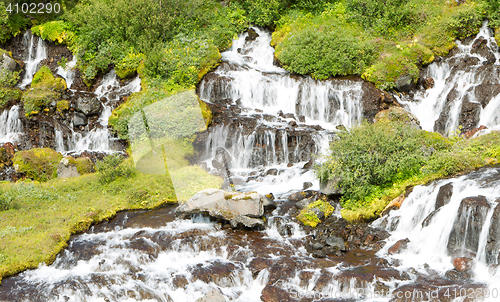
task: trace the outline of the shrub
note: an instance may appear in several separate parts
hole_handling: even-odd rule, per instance
[[[133,176],[135,173],[135,169],[131,166],[130,161],[124,161],[123,157],[118,154],[106,156],[102,161],[97,162],[96,166],[96,170],[99,172],[98,177],[99,182],[103,184],[108,184],[121,177],[127,178]]]
[[[134,53],[133,48],[125,57],[116,63],[115,68],[116,74],[121,78],[127,78],[132,76],[136,73],[140,63],[144,60],[145,56],[141,53]]]
[[[57,167],[63,156],[54,150],[49,148],[36,148],[15,153],[13,163],[17,171],[22,173],[27,177],[37,181],[45,181],[57,177]]]
[[[41,88],[32,88],[24,92],[21,99],[23,103],[24,110],[27,117],[37,114],[44,108],[48,108],[50,104],[54,101],[56,101],[60,98],[60,94],[54,91]]]
[[[35,26],[31,28],[32,33],[36,35],[41,37],[42,39],[51,41],[57,44],[66,44],[70,45],[73,41],[74,37],[74,33],[71,29],[71,25],[65,21],[60,20],[48,22],[44,24]]]
[[[22,95],[22,93],[19,89],[9,88],[0,88],[0,110],[4,109],[8,104],[16,102],[20,100]]]

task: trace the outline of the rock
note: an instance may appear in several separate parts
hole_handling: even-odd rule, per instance
[[[218,286],[223,287],[227,287],[234,286],[240,282],[239,278],[242,267],[238,262],[233,263],[229,262],[224,262],[219,260],[215,260],[207,264],[199,264],[192,267],[191,273],[193,282],[199,280],[205,283],[210,283],[212,282]]]
[[[202,298],[197,299],[196,302],[226,302],[226,299],[222,292],[219,288],[215,288],[217,289],[214,289],[209,292]]]
[[[447,248],[450,253],[455,250],[461,248],[474,252],[478,251],[479,239],[488,211],[490,207],[487,200],[484,196],[476,196],[474,197],[468,197],[463,199],[458,210],[458,215],[457,215],[450,233]]]
[[[239,216],[249,216],[246,218],[256,218],[261,217],[264,213],[264,206],[263,208],[264,198],[260,194],[252,192],[250,193],[241,193],[227,192],[217,189],[206,189],[196,194],[185,203],[179,206],[176,210],[177,214],[182,217],[197,213],[207,213],[214,218],[221,219],[228,221],[235,219],[231,224],[237,225],[241,224],[246,225],[261,225],[255,220],[247,219]]]
[[[260,298],[263,302],[279,302],[290,301],[294,301],[288,292],[274,285],[269,284],[265,286],[265,287],[262,291]]]
[[[59,163],[57,170],[57,177],[60,178],[65,178],[76,177],[80,176],[79,172],[78,172],[75,164],[70,163],[71,157],[64,157]]]
[[[326,252],[322,249],[317,249],[319,250],[314,250],[312,256],[316,258],[325,258],[326,256]]]
[[[445,205],[449,203],[450,200],[453,193],[453,184],[450,182],[445,185],[441,186],[439,190],[436,198],[435,209],[436,210]]]
[[[341,188],[337,187],[337,185],[340,179],[339,178],[335,178],[333,179],[329,179],[325,181],[321,180],[320,181],[320,192],[326,195],[338,195],[342,192]]]
[[[423,85],[425,89],[429,89],[434,87],[434,83],[435,83],[433,78],[429,77],[428,77],[424,79],[422,85],[423,83]]]
[[[305,192],[294,192],[296,193],[292,193],[288,198],[288,200],[293,201],[300,201],[306,198],[307,198],[307,196]]]
[[[400,253],[406,249],[409,242],[410,242],[408,238],[399,240],[392,246],[388,249],[388,253],[391,254]]]
[[[431,212],[422,222],[422,227],[424,227],[428,226],[431,222],[433,218],[440,210],[439,207],[438,209]]]
[[[262,219],[254,218],[249,217],[240,215],[230,220],[230,223],[233,228],[243,227],[246,228],[264,228],[264,222]]]
[[[480,127],[476,128],[473,129],[465,132],[464,137],[469,138],[473,137],[477,132],[482,130],[489,129],[486,126],[482,125]]]
[[[403,122],[408,125],[416,129],[420,129],[420,123],[416,117],[402,108],[398,107],[391,107],[391,108],[378,112],[375,117],[374,120],[375,123],[383,121],[384,122]]]
[[[230,169],[231,167],[231,156],[227,150],[221,147],[220,147],[216,149],[216,154],[213,160],[212,161],[212,166],[216,169],[221,170]]]
[[[88,120],[86,116],[82,113],[78,112],[74,112],[73,120],[73,124],[75,127],[82,126],[86,126],[88,122]]]
[[[309,188],[313,186],[314,185],[310,182],[304,182],[303,185],[303,190],[307,190]]]
[[[182,289],[186,287],[189,283],[186,277],[182,275],[177,275],[172,279],[172,283],[175,287],[176,288],[182,288]]]
[[[381,217],[386,215],[391,211],[395,209],[399,209],[401,206],[401,205],[405,198],[405,196],[406,195],[402,194],[392,200],[383,210],[380,215]]]
[[[276,175],[278,174],[278,170],[275,168],[270,168],[272,169],[268,169],[265,174],[268,175]]]
[[[295,115],[292,113],[287,113],[283,115],[284,118],[291,119],[295,119]]]
[[[495,206],[491,220],[490,229],[489,228],[487,243],[485,251],[486,255],[486,262],[489,264],[497,264],[499,259],[500,251],[500,198],[495,202],[499,203]]]
[[[398,77],[396,81],[396,90],[400,92],[404,92],[406,93],[415,88],[415,84],[414,84],[412,79],[410,75],[402,75]]]
[[[472,274],[470,272],[466,271],[461,272],[456,270],[457,269],[454,269],[446,271],[445,276],[448,279],[452,281],[461,281],[466,280],[472,278]]]
[[[19,70],[20,68],[19,64],[16,61],[6,54],[3,54],[2,58],[2,62],[0,66],[0,69],[5,69],[11,72],[13,72]]]
[[[274,200],[274,195],[271,193],[270,193],[263,196],[264,200],[263,203],[264,211],[266,212],[274,210],[277,206],[275,201]]]
[[[326,244],[331,247],[338,250],[343,251],[347,250],[346,249],[345,243],[343,239],[341,237],[331,236],[326,239]]]
[[[321,220],[325,217],[324,212],[317,208],[313,208],[309,210],[312,212]]]
[[[77,99],[76,106],[76,110],[82,112],[85,116],[89,116],[96,115],[100,114],[102,110],[102,105],[100,101],[95,97],[87,96],[82,96]]]
[[[458,257],[453,260],[453,265],[455,269],[459,272],[464,272],[469,270],[473,267],[474,261],[473,259],[465,257]]]
[[[260,36],[259,35],[253,28],[249,28],[247,32],[248,34],[246,38],[245,37],[245,41],[252,41],[256,39],[256,38]]]
[[[302,168],[305,169],[310,170],[312,168],[314,161],[315,160],[311,158]],[[306,189],[308,188],[303,188]]]
[[[305,123],[306,120],[304,115],[298,115],[297,118],[300,123]]]

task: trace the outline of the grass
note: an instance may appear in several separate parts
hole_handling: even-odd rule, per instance
[[[176,191],[169,176],[164,174],[160,175],[146,174],[136,171],[129,178],[119,177],[107,184],[99,180],[100,173],[87,174],[79,177],[66,179],[53,179],[43,183],[24,181],[20,181],[16,183],[0,183],[0,190],[11,199],[11,209],[0,212],[0,278],[12,275],[27,269],[32,269],[43,263],[49,264],[55,260],[56,255],[66,247],[70,236],[87,230],[92,224],[112,218],[119,211],[134,209],[150,209],[181,200],[176,198],[182,195],[184,199],[205,188],[220,186],[221,180],[196,167],[187,167],[189,177],[179,178],[186,181],[185,187],[181,189],[181,194]],[[132,158],[128,158],[123,164],[133,168]]]

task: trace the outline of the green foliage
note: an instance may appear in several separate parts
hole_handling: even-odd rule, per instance
[[[19,73],[20,75],[20,71],[16,71],[12,72],[5,68],[1,68],[0,66],[0,89],[6,87],[11,87],[15,86],[18,82],[20,78]],[[0,49],[0,62],[2,62],[4,54],[5,55],[9,57],[12,58],[12,54],[9,52],[2,49]]]
[[[35,26],[31,28],[32,33],[36,35],[41,37],[42,39],[51,41],[57,44],[65,44],[70,45],[73,41],[74,37],[74,33],[71,28],[73,27],[67,22],[61,20],[57,21],[53,21],[45,23],[44,24]]]
[[[298,214],[297,219],[303,223],[304,225],[312,227],[316,227],[321,221],[313,210],[314,209],[318,209],[323,212],[325,219],[332,214],[334,210],[334,207],[330,205],[331,204],[324,200],[318,200],[313,202],[312,202]]]
[[[0,86],[0,110],[4,109],[6,105],[19,101],[21,98],[22,93],[19,89],[9,88],[1,88]]]
[[[58,112],[62,112],[68,110],[69,108],[69,101],[65,100],[60,100],[62,101],[58,101],[56,105],[56,108]]]
[[[66,83],[63,78],[55,78],[50,69],[45,65],[36,72],[34,76],[31,84],[31,88],[39,88],[61,92],[67,89]]]
[[[137,67],[138,69],[139,65],[145,58],[144,54],[140,53],[135,53],[132,48],[127,55],[122,59],[116,63],[115,68],[116,74],[121,78],[127,78],[133,76],[137,71]]]
[[[132,177],[135,173],[135,169],[130,164],[130,162],[124,162],[123,157],[118,154],[106,156],[102,161],[97,162],[96,169],[99,173],[98,174],[98,180],[103,184],[108,184],[112,182],[121,177],[126,178]]]
[[[248,0],[250,1],[245,1],[244,5],[248,13],[249,21],[257,25],[265,27],[269,26],[273,26],[275,22],[279,19],[281,14],[285,10],[284,1],[274,0]]]
[[[23,102],[23,106],[25,113],[27,117],[38,114],[43,108],[48,109],[51,103],[56,101],[60,98],[60,94],[54,91],[41,88],[32,88],[23,93],[21,100]]]
[[[57,166],[62,158],[61,154],[49,148],[36,148],[15,153],[13,163],[16,168],[16,170],[22,173],[27,177],[37,181],[46,181],[57,176]]]

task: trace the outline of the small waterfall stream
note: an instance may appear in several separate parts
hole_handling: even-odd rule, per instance
[[[8,110],[4,110],[0,115],[0,143],[13,142],[17,142],[23,133],[23,126],[21,121],[19,118],[19,112],[20,108],[17,104]]]
[[[500,109],[500,52],[491,31],[485,21],[479,33],[474,39],[467,42],[456,41],[457,48],[451,51],[449,56],[437,62],[431,64],[426,68],[422,80],[431,77],[434,81],[434,86],[426,90],[422,89],[416,92],[412,99],[407,96],[403,96],[401,102],[420,122],[421,127],[428,131],[437,131],[448,135],[453,133],[460,125],[469,130],[483,125],[489,128],[494,128],[500,126],[500,117],[498,113]]]
[[[20,84],[20,88],[24,88],[29,85],[30,85],[34,75],[36,72],[41,61],[47,58],[46,50],[46,46],[45,42],[41,38],[34,35],[29,30],[24,33],[23,39],[23,46],[27,51],[26,57],[23,59],[25,63],[25,73],[23,78]]]

